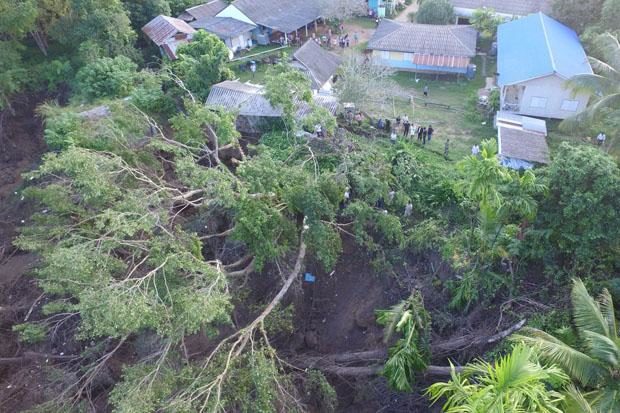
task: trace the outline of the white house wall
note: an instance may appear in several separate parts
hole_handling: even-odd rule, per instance
[[[583,111],[586,107],[589,99],[587,95],[583,94],[579,94],[573,97],[571,90],[565,87],[565,80],[556,75],[553,75],[527,81],[519,84],[525,87],[521,100],[519,114],[538,117],[561,119],[565,119]],[[566,110],[562,109],[564,101],[577,101],[576,111]],[[546,99],[545,107],[536,107],[532,106],[533,100],[540,103],[541,99],[536,98]]]
[[[229,5],[219,13],[215,17],[229,17],[241,21],[254,25],[256,24],[235,6],[233,5]]]

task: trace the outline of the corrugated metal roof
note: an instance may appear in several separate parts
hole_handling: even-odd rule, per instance
[[[566,79],[581,74],[591,74],[592,70],[584,50],[577,35],[572,29],[541,13],[536,13],[523,18],[502,24],[498,27],[498,86],[509,85],[549,75],[556,74]]]
[[[499,153],[500,157],[505,157],[543,164],[548,164],[550,161],[548,148],[544,134],[524,130],[519,128],[513,128],[500,126],[498,130],[498,139]]]
[[[238,81],[225,81],[212,86],[206,104],[212,106],[219,106],[231,110],[238,111],[239,115],[246,116],[269,117],[282,117],[282,109],[273,107],[264,95],[264,86],[246,83],[242,83]],[[313,98],[315,103],[324,107],[329,110],[332,114],[335,114],[338,106],[337,99],[331,96],[315,95]],[[310,113],[312,109],[308,102],[296,101],[297,110],[295,116],[302,118]]]
[[[179,18],[189,22],[202,19],[206,17],[214,17],[229,5],[226,2],[221,0],[211,0],[211,1],[186,9],[182,14],[178,16]]]
[[[321,15],[320,11],[319,0],[237,0],[231,3],[255,23],[267,27],[286,33],[290,33],[309,24],[318,19]]]
[[[222,38],[226,38],[233,37],[240,34],[248,32],[254,29],[256,26],[247,23],[242,21],[227,17],[205,17],[189,23],[194,29],[203,29]]]
[[[433,55],[421,54],[417,54],[417,53],[413,55],[413,63],[420,66],[434,66],[438,67],[461,68],[468,68],[470,61],[470,57],[454,56]]]
[[[384,18],[367,45],[369,49],[442,56],[461,56],[472,57],[476,54],[477,32],[469,26],[415,24],[398,22]]]
[[[502,111],[498,111],[496,117],[496,122],[497,126],[514,127],[521,128],[525,130],[540,133],[547,136],[546,122],[544,120],[521,115],[510,112]]]
[[[195,29],[190,26],[184,21],[176,18],[160,15],[153,19],[142,28],[142,30],[156,45],[160,46],[178,33],[189,34],[195,33]]]
[[[551,12],[551,0],[450,0],[455,8],[471,9],[472,10],[484,8],[489,8],[499,13],[511,15],[523,16],[541,11],[547,13]]]
[[[324,49],[316,43],[313,39],[310,39],[293,54],[293,58],[299,62],[305,67],[311,78],[313,85],[316,89],[320,89],[336,72],[341,62],[340,57]]]

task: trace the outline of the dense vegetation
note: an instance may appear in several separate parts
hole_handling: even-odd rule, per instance
[[[232,77],[225,45],[215,36],[202,32],[178,50],[179,60],[167,61],[138,33],[141,26],[160,13],[178,13],[197,1],[163,0],[0,0],[0,111],[12,112],[14,99],[21,94],[42,95],[46,101],[38,109],[45,121],[45,138],[49,151],[28,177],[22,193],[35,211],[14,245],[39,257],[33,276],[46,299],[30,320],[12,326],[24,347],[46,352],[61,342],[72,350],[65,363],[50,365],[44,379],[45,392],[40,411],[188,412],[193,411],[335,411],[337,375],[352,372],[306,354],[292,354],[287,344],[301,315],[297,311],[300,279],[310,263],[327,278],[351,250],[370,266],[361,276],[395,280],[400,299],[376,310],[376,321],[384,330],[384,345],[370,360],[356,354],[356,374],[382,374],[393,391],[424,393],[448,412],[611,412],[618,411],[620,342],[614,301],[620,302],[620,172],[617,159],[591,145],[560,144],[549,166],[530,171],[513,171],[499,165],[495,140],[482,140],[481,153],[453,161],[405,139],[392,144],[367,136],[377,136],[366,119],[355,126],[311,103],[310,80],[282,60],[268,69],[265,78],[266,97],[284,114],[258,137],[242,137],[235,128],[236,114],[202,104],[213,84]],[[598,74],[571,79],[572,87],[592,93],[592,104],[582,117],[559,125],[591,132],[605,125],[609,137],[620,138],[618,17],[620,4],[615,0],[592,1],[585,20],[582,1],[556,0],[556,15],[582,33]],[[374,106],[389,101],[392,74],[351,56],[343,65],[335,93],[372,116]],[[434,340],[464,334],[457,324],[474,313],[484,313],[486,337],[468,337],[484,354],[460,353],[457,347],[431,345]],[[454,17],[449,2],[422,2],[417,21],[446,24]],[[482,10],[473,20],[487,38],[493,38],[498,21]],[[403,272],[424,260],[434,271],[415,275],[416,283],[406,284]],[[334,2],[334,15],[351,15],[359,4]],[[305,120],[295,118],[297,102],[308,103],[311,113]],[[522,319],[529,319],[529,327],[495,348],[491,346],[523,326]],[[449,380],[433,384],[419,374],[438,372]],[[310,137],[316,122],[325,126],[326,139]],[[122,374],[109,373],[108,363],[122,359]],[[466,366],[448,368],[447,354]],[[425,293],[444,298],[436,303],[425,302]]]

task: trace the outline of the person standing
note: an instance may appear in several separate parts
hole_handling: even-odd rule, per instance
[[[323,137],[323,133],[321,124],[316,124],[315,126],[315,130],[317,137]]]
[[[406,120],[403,125],[404,127],[404,131],[403,135],[406,139],[409,135],[410,131],[410,124],[408,120]]]
[[[394,127],[391,132],[390,139],[392,144],[395,144],[397,141],[397,135],[396,130]]]
[[[471,152],[472,156],[473,156],[477,157],[480,152],[479,146],[476,144],[472,146]]]
[[[434,128],[433,130],[432,125],[429,125],[428,130],[427,128],[428,142],[430,142],[432,138],[432,134],[434,133]]]
[[[411,216],[412,212],[413,206],[411,202],[412,201],[408,201],[408,202],[405,207],[404,216],[407,217]]]
[[[426,144],[427,136],[427,129],[424,127],[422,130],[422,140],[424,146]]]
[[[423,89],[423,93],[424,97],[428,97],[429,92],[429,88],[428,85],[425,85]]]
[[[423,128],[420,126],[419,125],[417,132],[417,140],[420,142],[422,139],[423,132]]]
[[[606,135],[601,131],[597,136],[597,142],[598,146],[602,146],[605,143],[606,139]]]
[[[449,139],[447,139],[444,146],[444,157],[447,161],[448,160],[449,144]]]

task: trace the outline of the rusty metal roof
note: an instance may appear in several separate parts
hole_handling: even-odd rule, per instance
[[[178,33],[189,34],[195,33],[195,29],[184,21],[179,19],[162,15],[159,15],[153,19],[142,28],[142,30],[156,45],[160,46]]]

